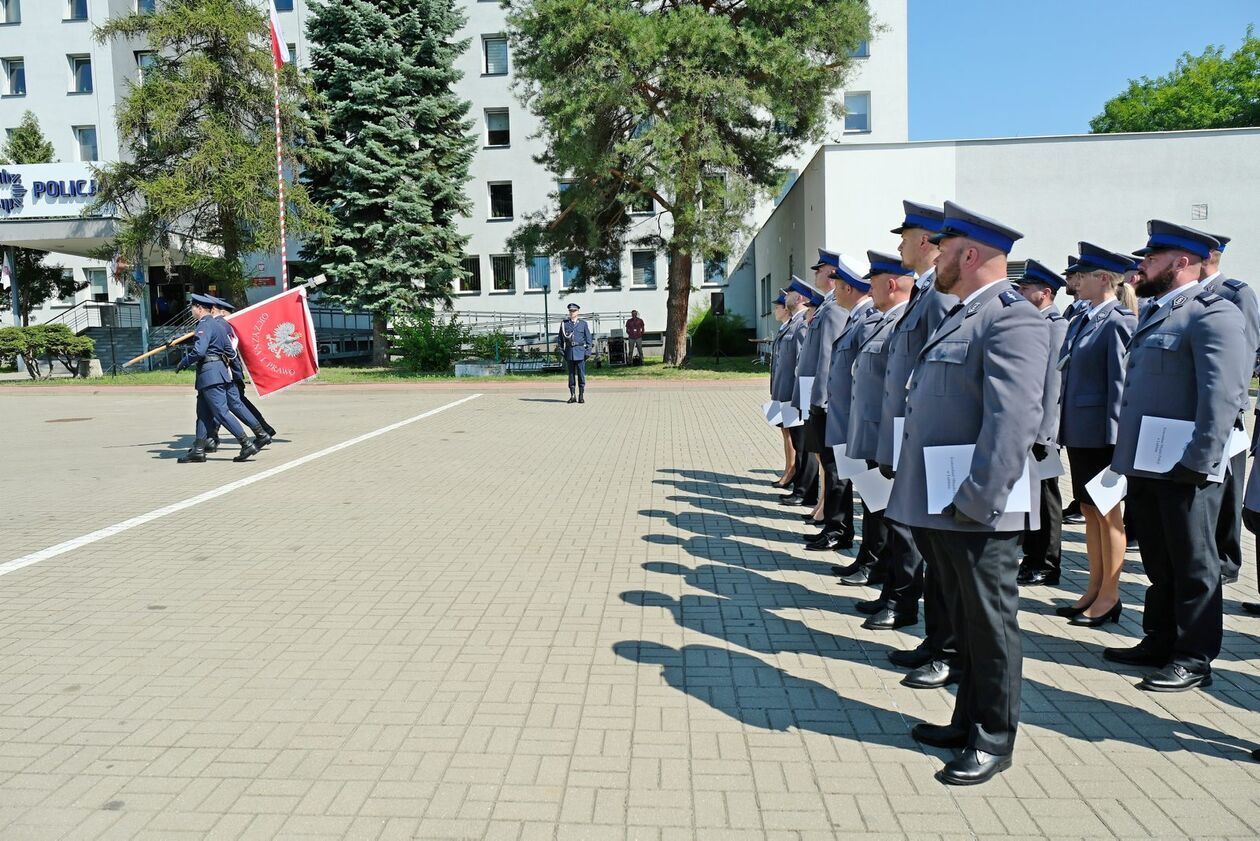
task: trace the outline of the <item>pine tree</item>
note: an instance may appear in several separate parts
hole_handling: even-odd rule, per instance
[[[456,96],[452,87],[461,76],[453,64],[469,43],[455,40],[465,17],[452,0],[322,0],[313,4],[307,35],[314,45],[312,78],[325,118],[319,128],[314,164],[303,174],[312,195],[336,220],[326,241],[308,243],[303,258],[319,265],[330,278],[333,295],[347,306],[365,309],[373,314],[375,362],[386,361],[385,329],[391,315],[449,302],[453,283],[460,275],[466,237],[458,231],[457,220],[471,211],[465,192],[474,145],[466,102]]]
[[[66,298],[85,287],[84,283],[76,282],[72,275],[68,276],[61,265],[44,263],[49,252],[31,249],[14,248],[14,275],[18,290],[19,313],[23,326],[28,325],[31,312],[52,298]],[[4,161],[13,164],[34,164],[55,162],[53,144],[44,137],[36,116],[30,111],[26,111],[18,127],[13,130],[2,151]],[[0,312],[11,308],[11,294],[5,293],[0,304]]]
[[[146,43],[154,56],[137,82],[131,82],[115,113],[120,137],[128,148],[123,160],[103,165],[95,208],[112,205],[121,216],[121,229],[114,245],[116,253],[133,254],[157,245],[168,254],[183,244],[198,269],[215,277],[220,294],[239,305],[245,302],[246,269],[242,260],[250,254],[279,250],[274,123],[273,65],[267,17],[257,0],[163,0],[152,13],[134,13],[112,18],[95,31],[98,42]],[[290,173],[305,164],[304,147],[310,141],[308,87],[293,64],[281,71],[281,116],[284,160]],[[289,236],[318,236],[323,220],[301,184],[291,181],[286,189]],[[203,242],[222,249],[214,257],[205,257]]]

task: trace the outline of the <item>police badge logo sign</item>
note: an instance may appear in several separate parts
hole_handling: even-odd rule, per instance
[[[6,215],[23,208],[27,190],[23,184],[21,175],[11,173],[6,170],[0,169],[0,208]]]

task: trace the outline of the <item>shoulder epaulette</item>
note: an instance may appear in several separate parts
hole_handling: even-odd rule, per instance
[[[1246,286],[1245,282],[1235,279],[1228,279],[1223,281],[1223,285],[1234,290],[1239,290]]]
[[[1117,306],[1114,311],[1122,315],[1130,316],[1135,315],[1132,311],[1122,306]]]
[[[1064,320],[1064,317],[1056,311],[1052,310],[1047,314],[1047,320],[1050,321]]]
[[[1219,301],[1223,300],[1223,298],[1215,293],[1210,291],[1205,291],[1196,296],[1195,300],[1205,306],[1208,306]]]
[[[1008,290],[999,294],[998,298],[1002,302],[1003,306],[1008,307],[1020,301],[1025,300],[1023,296],[1014,290]]]

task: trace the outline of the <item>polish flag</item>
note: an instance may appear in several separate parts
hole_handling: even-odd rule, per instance
[[[280,69],[285,63],[290,63],[291,59],[287,44],[283,36],[278,11],[273,0],[268,0],[270,23],[270,34],[273,57],[276,69]]]
[[[319,370],[316,336],[307,301],[307,288],[299,287],[224,317],[239,343],[236,349],[249,373],[259,397],[264,397],[315,377]]]

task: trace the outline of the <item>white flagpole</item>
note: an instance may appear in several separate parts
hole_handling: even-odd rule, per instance
[[[279,65],[273,60],[274,119],[279,215],[281,267],[281,291],[288,291],[287,259],[286,206],[282,151],[282,131],[281,127]]]

